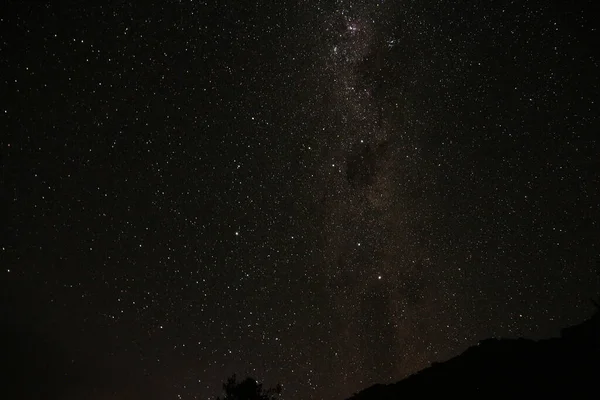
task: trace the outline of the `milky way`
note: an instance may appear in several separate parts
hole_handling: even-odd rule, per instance
[[[319,170],[323,175],[323,204],[324,220],[323,263],[330,268],[327,284],[332,295],[333,317],[342,328],[337,341],[346,384],[360,380],[386,381],[424,365],[431,350],[418,337],[420,329],[427,329],[428,322],[423,320],[444,288],[426,278],[437,274],[431,262],[431,252],[420,233],[427,229],[431,194],[422,191],[432,186],[432,177],[427,165],[419,160],[418,140],[406,122],[409,112],[401,91],[383,76],[384,58],[397,41],[390,26],[390,10],[379,4],[339,4],[324,23],[329,41],[318,61],[322,66],[322,74],[328,82],[321,87],[330,99],[323,111],[324,132],[331,136]]]
[[[116,7],[60,6],[23,1],[2,14],[11,34],[2,33],[0,67],[7,100],[0,111],[4,195],[8,216],[2,238],[2,304],[4,341],[12,344],[6,364],[15,393],[52,399],[214,399],[228,375],[253,376],[268,385],[282,382],[284,399],[344,398],[372,384],[394,382],[435,362],[446,360],[489,336],[546,338],[591,313],[590,297],[598,296],[597,260],[599,229],[598,57],[591,11],[571,4],[562,8],[542,2],[495,2],[487,6],[440,0],[406,1],[301,1],[283,5],[222,0],[218,2],[175,2],[145,7],[124,4]]]

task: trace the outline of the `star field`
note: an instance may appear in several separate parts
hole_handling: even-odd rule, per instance
[[[252,376],[268,386],[283,383],[283,399],[342,399],[372,384],[394,382],[435,362],[446,360],[487,337],[549,337],[589,316],[600,286],[598,264],[600,198],[597,31],[591,21],[591,3],[554,6],[541,2],[499,2],[467,5],[443,0],[407,1],[331,0],[257,4],[224,0],[219,2],[165,1],[149,6],[126,4],[95,6],[73,3],[10,2],[2,6],[0,43],[2,198],[5,210],[0,257],[4,330],[34,349],[42,372],[33,372],[30,399],[38,392],[52,399],[215,399],[228,375]]]

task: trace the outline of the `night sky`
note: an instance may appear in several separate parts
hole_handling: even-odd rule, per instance
[[[86,2],[3,2],[0,8],[0,117],[2,226],[0,268],[3,344],[12,356],[4,360],[13,382],[26,382],[28,398],[114,400],[214,399],[228,375],[252,376],[269,386],[282,382],[285,400],[342,399],[374,383],[394,382],[437,361],[444,361],[487,337],[549,337],[591,315],[600,288],[598,261],[600,242],[600,153],[598,35],[591,12],[593,3],[530,1],[458,2],[449,0],[221,1],[165,1],[154,5],[123,2],[94,8]]]

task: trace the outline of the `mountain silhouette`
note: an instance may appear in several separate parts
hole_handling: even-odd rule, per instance
[[[599,398],[600,378],[600,309],[596,303],[597,310],[591,318],[579,324],[563,329],[560,337],[536,341],[525,339],[486,339],[457,356],[445,362],[437,363],[396,383],[374,385],[352,396],[347,400],[390,400],[395,399],[451,397],[484,398],[558,398]]]

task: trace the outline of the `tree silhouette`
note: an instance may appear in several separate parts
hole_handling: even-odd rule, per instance
[[[240,382],[237,382],[235,373],[223,384],[224,396],[223,398],[219,397],[215,400],[277,400],[283,387],[279,384],[274,388],[263,390],[262,384],[260,384],[252,378],[248,377],[244,380]]]

